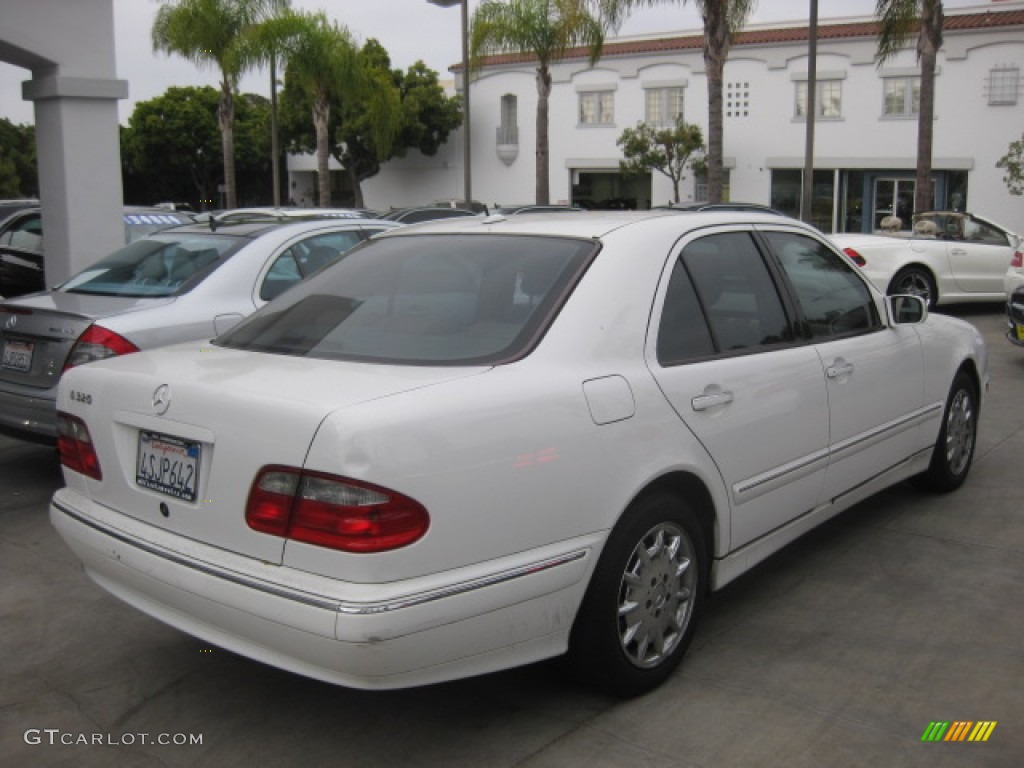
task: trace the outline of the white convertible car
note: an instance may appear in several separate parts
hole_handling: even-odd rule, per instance
[[[580,674],[621,696],[646,692],[669,676],[693,636],[705,597],[817,524],[906,477],[940,492],[960,487],[972,463],[978,416],[988,384],[986,347],[976,329],[958,319],[929,315],[920,297],[883,297],[818,231],[790,219],[753,212],[657,212],[470,218],[395,230],[369,241],[212,342],[178,345],[75,367],[59,383],[60,454],[67,484],[52,499],[51,521],[99,585],[141,610],[213,644],[304,675],[356,688],[396,688],[484,673],[566,653]]]
[[[912,234],[837,234],[830,237],[834,243],[855,261],[878,289],[888,295],[909,294],[922,296],[932,309],[937,305],[982,301],[1004,301],[1018,282],[1024,282],[1021,251],[1024,247],[1021,236],[972,214],[951,212],[931,212],[916,215]]]

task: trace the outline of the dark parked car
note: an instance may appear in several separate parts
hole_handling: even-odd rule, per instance
[[[443,219],[475,216],[480,214],[461,208],[441,206],[424,206],[420,207],[396,209],[383,214],[380,218],[405,224],[412,224]]]
[[[491,212],[495,214],[500,214],[505,216],[538,213],[584,212],[585,209],[576,206],[553,204],[535,205],[537,204],[527,204],[523,205],[505,205],[495,206]]]
[[[667,206],[657,206],[655,208],[684,211],[697,212],[711,211],[752,212],[773,214],[783,216],[782,212],[761,204],[729,201],[720,203],[700,202],[675,203]]]
[[[9,216],[0,223],[0,296],[15,296],[45,289],[43,245],[43,227],[40,207],[27,207]],[[158,230],[191,222],[190,214],[151,208],[128,206],[123,209],[124,236],[126,245]]]
[[[1018,346],[1024,347],[1024,287],[1016,289],[1009,295],[1006,308],[1007,314],[1007,337],[1009,341]]]

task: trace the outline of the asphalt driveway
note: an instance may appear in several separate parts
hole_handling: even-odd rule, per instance
[[[376,693],[347,690],[291,675],[201,643],[124,605],[93,584],[47,522],[47,502],[61,480],[54,450],[0,439],[0,766],[219,766],[395,766],[461,768],[644,768],[908,766],[1014,767],[1024,765],[1024,364],[1024,351],[1004,341],[1002,308],[990,306],[955,311],[983,331],[991,348],[993,385],[982,417],[975,465],[964,489],[947,496],[922,495],[904,483],[853,508],[778,553],[713,597],[687,657],[666,685],[645,697],[623,703],[595,693],[564,677],[555,662],[417,690]],[[995,722],[986,741],[921,741],[931,722]]]

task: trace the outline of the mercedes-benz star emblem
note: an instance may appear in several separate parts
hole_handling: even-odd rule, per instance
[[[171,403],[171,394],[169,385],[163,384],[154,391],[152,399],[152,407],[156,414],[163,415],[168,409]]]

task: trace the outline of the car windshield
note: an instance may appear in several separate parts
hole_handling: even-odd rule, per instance
[[[220,235],[180,233],[155,235],[136,241],[112,253],[71,278],[60,287],[62,291],[73,293],[133,297],[164,297],[188,291],[242,244],[242,238]]]
[[[355,248],[342,260],[272,302],[215,342],[231,348],[317,358],[422,365],[492,364],[516,359],[526,354],[539,339],[596,248],[594,241],[553,237],[485,235],[426,235],[383,238]]]

